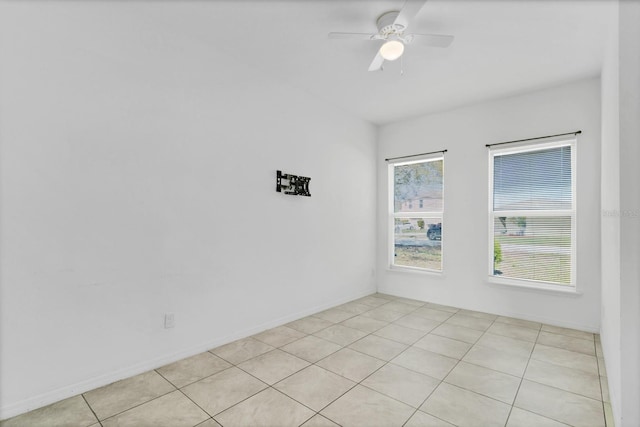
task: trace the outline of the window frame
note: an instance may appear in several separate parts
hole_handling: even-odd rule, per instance
[[[487,254],[488,268],[488,282],[503,285],[573,293],[578,293],[577,266],[577,136],[569,137],[564,136],[548,139],[542,142],[530,142],[510,144],[506,147],[489,148],[488,153],[488,163],[489,169],[488,178],[488,250]],[[530,217],[569,216],[571,220],[571,249],[570,280],[569,284],[565,284],[540,280],[498,276],[494,274],[494,228],[496,216],[525,216]],[[567,147],[571,147],[571,184],[572,198],[571,209],[561,210],[526,210],[494,211],[494,158],[498,155],[505,155],[538,151],[556,148]]]
[[[445,246],[443,236],[445,232],[441,232],[440,248],[441,252],[441,266],[440,270],[428,268],[399,265],[395,265],[395,219],[400,218],[439,218],[443,231],[445,228],[445,179],[444,152],[437,153],[415,157],[410,160],[404,160],[388,161],[387,171],[388,181],[388,199],[387,204],[388,208],[387,223],[388,236],[387,253],[388,260],[387,265],[389,270],[420,273],[427,274],[443,275],[444,271],[444,250]],[[398,166],[435,161],[440,160],[443,162],[442,185],[442,212],[425,211],[405,212],[395,212],[395,175],[394,168]]]

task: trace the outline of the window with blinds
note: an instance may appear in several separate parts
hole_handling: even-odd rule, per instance
[[[490,150],[490,275],[494,277],[565,286],[575,286],[575,139],[506,148],[494,148]]]
[[[443,208],[444,204],[443,193],[443,171],[444,161],[443,154],[418,160],[392,163],[389,166],[390,190],[389,210],[390,244],[390,266],[395,267],[437,271],[442,271]]]

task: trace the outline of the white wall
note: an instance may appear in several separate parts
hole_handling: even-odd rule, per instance
[[[602,77],[603,108],[602,207],[617,214],[603,218],[602,263],[603,283],[602,296],[602,343],[607,369],[612,407],[616,425],[624,427],[640,425],[640,266],[640,194],[639,186],[640,142],[640,80],[640,51],[637,44],[640,39],[640,1],[620,1],[612,4],[611,22],[614,31],[612,39],[608,41],[608,54],[604,60]]]
[[[387,125],[380,129],[378,144],[378,261],[379,291],[472,309],[594,331],[599,330],[600,310],[600,98],[599,80],[594,78],[552,88]],[[577,278],[581,295],[573,296],[491,284],[487,283],[487,248],[488,162],[485,144],[574,131],[583,130],[578,139],[577,166],[578,253]],[[384,158],[434,151],[448,148],[445,159],[445,200],[443,253],[444,271],[443,275],[392,271],[387,268],[387,167]]]
[[[375,126],[337,111],[236,60],[228,54],[145,20],[144,10],[151,2],[3,2],[0,11],[0,91],[1,197],[0,380],[1,417],[7,417],[201,351],[375,290]],[[275,192],[275,169],[311,177],[311,198],[287,196]],[[176,328],[162,329],[165,312],[175,313]]]
[[[621,426],[640,426],[640,167],[640,25],[640,1],[620,1],[620,29],[619,50],[620,72],[619,76],[620,94],[620,207],[622,214],[620,227],[621,231],[621,287],[620,291],[621,301]]]
[[[611,2],[609,21],[610,32],[601,75],[602,115],[601,185],[602,226],[601,231],[601,282],[602,286],[601,305],[601,341],[604,354],[608,381],[609,393],[616,421],[616,425],[620,425],[619,413],[620,385],[620,252],[620,216],[615,213],[620,211],[620,184],[619,97],[619,69],[618,58],[619,54],[618,37],[618,2]]]

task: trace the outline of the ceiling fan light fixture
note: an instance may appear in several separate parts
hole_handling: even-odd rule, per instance
[[[393,61],[399,58],[403,54],[404,50],[404,44],[397,40],[391,40],[384,43],[379,50],[380,55],[387,61]]]

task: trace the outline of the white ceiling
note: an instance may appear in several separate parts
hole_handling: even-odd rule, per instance
[[[375,19],[384,12],[401,9],[404,0],[339,0],[219,1],[175,1],[155,3],[152,12],[153,16],[232,55],[235,59],[373,123],[382,124],[436,111],[440,111],[483,100],[506,96],[599,74],[607,30],[604,23],[608,0],[527,1],[521,0],[483,1],[429,0],[422,9],[409,29],[418,33],[452,34],[456,37],[451,47],[446,49],[409,45],[403,58],[404,75],[400,75],[400,61],[387,63],[383,72],[368,72],[367,68],[379,46],[379,42],[327,39],[327,33],[334,31],[357,32],[376,32]]]

